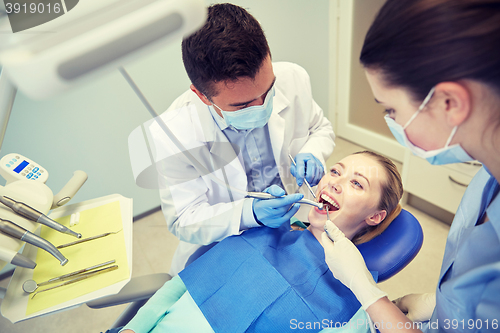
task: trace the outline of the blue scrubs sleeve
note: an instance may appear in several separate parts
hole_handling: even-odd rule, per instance
[[[481,332],[497,332],[500,327],[500,303],[499,299],[500,285],[500,263],[496,263],[496,274],[492,274],[490,281],[486,283],[481,299],[476,308],[476,317],[477,319],[472,326],[474,328]],[[481,328],[478,328],[479,324],[481,324]]]

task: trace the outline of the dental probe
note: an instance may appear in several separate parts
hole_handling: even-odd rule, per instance
[[[71,230],[65,226],[60,224],[37,210],[21,202],[19,202],[6,196],[0,196],[0,202],[6,206],[10,208],[16,213],[28,219],[45,225],[60,232],[74,236],[78,238],[82,238],[82,235]]]
[[[13,238],[29,243],[46,251],[60,261],[61,266],[64,266],[68,261],[60,251],[56,249],[54,245],[49,242],[41,237],[8,220],[2,219],[0,217],[0,232],[1,232]]]
[[[332,237],[330,235],[327,229],[326,222],[324,226],[324,231],[325,231],[328,237],[332,242],[334,241]],[[327,220],[330,220],[329,214],[329,210],[327,205],[325,208],[327,217]]]
[[[315,199],[316,199],[316,196],[313,191],[310,185],[306,179],[305,178],[304,176],[304,181],[311,194],[312,194]],[[290,159],[294,166],[296,166],[296,164],[292,156],[290,154],[288,155]]]
[[[120,231],[113,232],[109,232],[94,236],[88,238],[82,239],[69,243],[57,246],[57,249],[59,249],[74,245],[75,245],[89,241],[96,239],[97,239],[113,234],[115,234],[121,231],[122,229],[118,230]]]
[[[279,198],[281,198],[271,194],[263,192],[247,192],[247,193],[246,197],[264,200]],[[297,202],[300,203],[311,205],[316,207],[321,210],[323,209],[324,205],[323,203],[315,202],[316,201],[306,199],[302,199]]]

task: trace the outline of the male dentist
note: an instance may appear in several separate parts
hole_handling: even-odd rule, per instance
[[[253,227],[277,227],[292,217],[300,207],[296,202],[303,198],[303,194],[296,193],[306,178],[312,186],[316,185],[324,174],[324,164],[334,147],[334,133],[330,123],[312,97],[309,75],[298,65],[284,62],[272,63],[269,47],[262,29],[256,19],[243,8],[230,4],[217,4],[208,8],[208,20],[201,29],[182,42],[182,55],[186,71],[192,83],[189,90],[176,99],[161,117],[183,148],[169,139],[155,121],[148,129],[157,154],[168,157],[157,165],[160,181],[160,193],[163,211],[170,231],[181,240],[172,262],[170,274],[174,275],[184,268],[189,258],[195,251],[202,252],[201,245],[208,245]],[[245,198],[246,191],[263,191],[279,196],[290,194],[281,198],[266,200]],[[297,167],[292,167],[288,154],[294,157]],[[197,159],[200,164],[192,162],[188,155]],[[305,214],[311,207],[304,207]],[[304,220],[306,214],[298,218]],[[214,181],[214,176],[221,180]]]

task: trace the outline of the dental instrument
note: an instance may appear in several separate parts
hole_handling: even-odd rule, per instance
[[[316,199],[316,196],[313,191],[310,185],[306,179],[304,177],[304,181],[311,194],[312,194],[315,199]],[[293,158],[290,154],[288,155],[290,159],[294,166],[296,166],[295,160]]]
[[[70,273],[57,277],[48,280],[41,283],[37,283],[37,282],[31,279],[27,280],[23,283],[22,288],[26,293],[32,293],[36,291],[39,287],[53,283],[59,281],[68,280],[66,279],[71,278],[77,275],[82,275],[82,273],[89,272],[107,265],[112,264],[116,262],[116,260],[111,260],[106,262],[89,267]]]
[[[78,238],[82,238],[82,235],[71,230],[65,226],[58,223],[39,211],[22,202],[12,199],[6,196],[0,196],[0,202],[6,206],[12,209],[15,213],[35,222],[43,224],[53,229],[63,233],[71,235]]]
[[[324,230],[326,233],[329,239],[333,242],[334,242],[333,238],[330,235],[327,229],[326,223],[324,226]],[[329,211],[328,204],[325,208],[327,217],[328,218],[326,219],[331,221],[329,215]]]
[[[263,192],[247,192],[247,193],[246,197],[264,200],[279,198],[281,198],[271,194]],[[302,199],[297,202],[300,203],[311,205],[316,207],[321,210],[323,209],[324,205],[323,203],[316,202],[312,200],[305,199]]]
[[[36,263],[30,259],[19,253],[15,251],[5,248],[0,247],[0,260],[4,260],[5,262],[10,263],[14,265],[26,268],[33,269],[36,267]]]
[[[115,234],[121,231],[120,229],[119,231],[113,232],[109,232],[98,235],[72,242],[57,246],[57,249],[59,249],[67,247],[89,241],[107,236],[111,234]]]
[[[60,261],[61,266],[64,266],[68,261],[61,252],[54,247],[51,243],[39,236],[19,226],[11,221],[0,218],[0,232],[4,234],[13,238],[18,239],[31,244],[42,249],[46,251]]]
[[[38,291],[33,293],[32,299],[38,294],[47,291],[60,287],[68,285],[85,279],[91,277],[110,271],[118,269],[118,265],[114,265],[109,267],[98,269],[98,270],[85,273],[73,279],[57,285],[49,288]]]

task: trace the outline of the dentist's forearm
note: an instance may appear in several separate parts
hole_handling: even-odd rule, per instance
[[[417,324],[408,319],[400,310],[397,306],[396,306],[386,297],[382,297],[366,309],[366,311],[380,332],[422,332],[417,328]]]
[[[236,201],[227,203],[219,203],[212,205],[206,202],[189,207],[175,220],[167,220],[167,224],[169,231],[182,241],[194,244],[206,245],[220,241],[225,238],[240,233],[240,222],[244,198]]]

